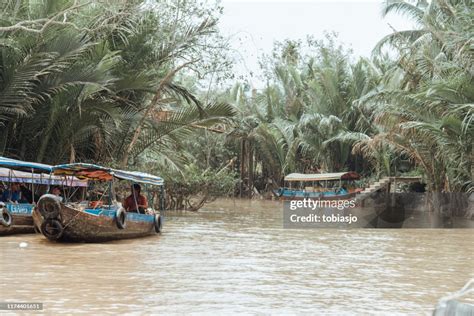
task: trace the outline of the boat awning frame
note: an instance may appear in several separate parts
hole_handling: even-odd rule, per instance
[[[356,180],[360,178],[359,174],[355,172],[352,171],[348,172],[330,173],[310,174],[306,174],[294,173],[287,175],[284,179],[285,181],[294,182],[298,181],[302,182],[309,181],[315,181],[338,180]]]
[[[72,187],[87,187],[87,181],[77,179],[77,178],[68,176],[67,178],[52,175],[50,174],[44,174],[32,173],[21,171],[5,168],[0,168],[0,181],[4,182],[19,183],[29,183],[47,185],[58,185]]]

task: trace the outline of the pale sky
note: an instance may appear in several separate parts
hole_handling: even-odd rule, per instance
[[[258,74],[258,56],[272,51],[274,41],[281,41],[285,39],[305,39],[307,35],[311,35],[318,39],[323,39],[323,31],[336,31],[339,35],[339,39],[354,51],[355,56],[370,56],[371,50],[382,37],[392,32],[389,24],[397,30],[409,29],[414,27],[405,17],[393,14],[385,18],[381,17],[382,0],[299,0],[295,1],[287,0],[222,0],[224,13],[220,20],[220,28],[223,34],[231,36],[231,41],[237,59],[236,70],[240,75],[252,71]],[[261,82],[255,76],[251,81],[257,87],[261,87]]]

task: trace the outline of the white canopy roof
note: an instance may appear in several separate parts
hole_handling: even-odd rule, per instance
[[[336,180],[344,180],[359,179],[359,175],[355,172],[351,171],[349,172],[329,173],[311,174],[307,174],[293,173],[288,175],[283,179],[286,181],[313,181]]]

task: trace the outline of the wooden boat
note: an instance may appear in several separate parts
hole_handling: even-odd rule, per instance
[[[7,201],[0,202],[0,236],[15,234],[30,233],[34,233],[35,231],[32,217],[33,203],[14,203]],[[48,178],[47,174],[43,176],[42,172],[51,172],[52,166],[41,164],[26,162],[8,158],[0,157],[0,181],[7,183],[31,183],[33,190],[34,188],[34,184],[39,184]],[[40,174],[35,174],[40,171]]]
[[[14,203],[6,201],[0,203],[0,236],[7,235],[25,233],[34,233],[35,229],[32,214],[33,209],[37,199],[35,197],[40,188],[45,189],[51,185],[74,186],[87,186],[87,183],[71,177],[63,178],[50,175],[52,170],[52,166],[44,164],[23,161],[2,157],[0,157],[0,181],[8,183],[17,183],[29,185],[31,189],[31,195],[29,200],[25,198],[21,203]]]
[[[0,236],[15,234],[35,233],[33,221],[31,214],[32,214],[33,204],[17,204],[0,202]]]
[[[160,214],[152,209],[148,209],[146,214],[128,212],[116,201],[112,201],[114,180],[126,180],[138,183],[163,186],[163,180],[159,177],[139,172],[131,172],[113,169],[91,164],[77,163],[57,166],[53,167],[53,174],[59,176],[70,175],[90,181],[109,182],[109,202],[104,205],[102,200],[96,201],[83,201],[79,203],[69,202],[62,203],[55,196],[45,195],[41,197],[33,212],[33,220],[45,237],[52,241],[85,242],[100,242],[120,239],[135,238],[162,233],[162,218]]]
[[[28,201],[24,200],[19,203],[17,202],[5,201],[0,203],[0,236],[5,235],[24,233],[34,233],[35,231],[32,216],[32,212],[34,205],[35,189],[40,185],[47,185],[51,184],[50,174],[52,166],[48,165],[0,157],[0,181],[8,183],[20,183],[30,185],[32,189],[31,196],[32,200]]]
[[[350,199],[362,190],[355,187],[353,181],[361,178],[356,172],[351,171],[349,172],[310,174],[304,174],[294,173],[287,175],[284,179],[286,186],[274,191],[274,194],[282,200],[299,200],[307,198],[326,200],[333,200]]]

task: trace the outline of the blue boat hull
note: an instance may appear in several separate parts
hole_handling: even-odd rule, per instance
[[[22,204],[6,203],[6,209],[8,210],[12,217],[11,225],[7,227],[1,224],[0,225],[0,236],[16,234],[35,233],[35,230],[32,216],[33,204]]]
[[[351,193],[347,192],[337,192],[332,191],[320,192],[308,192],[301,190],[278,189],[280,190],[274,190],[274,194],[280,198],[278,199],[287,200],[299,200],[306,199],[310,198],[316,200],[336,200],[349,199],[355,196],[357,194],[354,192]]]

